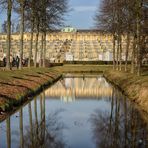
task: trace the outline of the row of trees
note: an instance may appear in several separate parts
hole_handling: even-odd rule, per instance
[[[140,75],[141,71],[142,60],[148,55],[148,48],[146,43],[148,42],[148,38],[147,36],[148,30],[146,21],[147,21],[148,12],[147,10],[148,4],[146,0],[102,0],[101,6],[97,12],[95,16],[95,18],[96,26],[100,29],[107,32],[111,33],[113,37],[113,69],[122,70],[122,55],[124,51],[125,57],[125,71],[127,71],[127,67],[128,63],[129,55],[131,55],[131,73],[133,73],[137,72],[138,75]],[[126,36],[126,49],[122,49],[123,37],[124,36]],[[132,49],[129,48],[132,43]]]
[[[20,24],[15,22],[17,21],[15,20],[16,21],[11,21],[11,32],[13,33],[20,32]],[[1,32],[3,33],[7,33],[7,21],[5,20],[1,26]]]
[[[40,66],[45,66],[46,43],[46,33],[56,27],[59,26],[63,25],[64,18],[64,14],[68,11],[68,1],[66,0],[1,0],[0,4],[0,8],[7,12],[7,58],[7,69],[10,69],[10,58],[11,40],[12,24],[11,26],[12,12],[13,12],[17,13],[20,17],[20,23],[19,21],[20,26],[19,31],[20,29],[20,61],[24,60],[23,59],[23,52],[24,30],[28,30],[31,34],[30,41],[29,58],[28,67],[32,66],[31,65],[31,61],[33,44],[33,38],[35,35],[35,48],[34,63],[34,67],[38,66],[37,65],[37,60],[38,44],[39,36],[41,36],[42,41],[41,45],[42,44],[40,51]],[[18,68],[22,69],[22,62],[21,61]]]

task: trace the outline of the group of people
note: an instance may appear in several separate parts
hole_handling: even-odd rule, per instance
[[[13,57],[11,54],[10,57],[10,67],[12,70],[12,67],[17,67],[17,70],[19,68],[20,60],[19,56]],[[28,59],[23,59],[22,62],[23,67],[24,66],[28,63]],[[3,66],[6,67],[7,61],[6,57],[4,57],[3,60]]]

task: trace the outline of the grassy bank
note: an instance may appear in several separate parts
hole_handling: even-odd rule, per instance
[[[124,93],[130,99],[135,102],[142,107],[140,108],[142,109],[148,113],[148,78],[147,71],[143,71],[145,72],[141,75],[143,76],[137,76],[134,74],[132,74],[124,72],[115,71],[111,70],[108,70],[104,72],[105,77],[111,82],[118,86]]]
[[[16,70],[10,71],[0,71],[0,112],[2,111],[13,110],[14,107],[20,105],[30,97],[34,95],[38,92],[40,91],[46,86],[53,83],[55,81],[61,76],[56,70],[52,69],[36,68],[38,69],[33,68],[31,69]]]
[[[76,73],[100,73],[100,72],[102,73],[104,71],[112,68],[112,66],[106,65],[101,65],[103,66],[99,65],[100,66],[96,65],[75,65],[71,64],[70,66],[69,64],[67,65],[54,67],[54,69],[59,71],[61,73],[73,73],[71,72]]]

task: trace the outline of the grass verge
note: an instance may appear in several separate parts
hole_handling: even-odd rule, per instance
[[[148,75],[143,74],[142,76],[136,76],[135,74],[125,73],[127,72],[114,71],[110,69],[111,70],[107,70],[104,72],[104,76],[112,83],[113,83],[121,89],[126,96],[128,96],[128,98],[135,102],[142,107],[141,108],[141,109],[148,113]]]
[[[4,71],[0,71],[0,111],[1,113],[5,111],[12,111],[15,106],[18,106],[29,99],[29,97],[33,96],[34,95],[38,92],[41,91],[47,86],[51,84],[57,80],[61,77],[61,74],[55,70],[51,68],[52,69],[42,68],[36,68],[38,69],[33,68],[29,69],[27,68],[22,70]]]
[[[107,66],[101,65],[103,66],[99,65],[100,66],[96,65],[75,65],[71,64],[70,66],[69,64],[67,65],[54,67],[54,69],[59,71],[61,73],[98,73],[102,72],[101,73],[106,70],[111,69],[112,66],[106,65]]]

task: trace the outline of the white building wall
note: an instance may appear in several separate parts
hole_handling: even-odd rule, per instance
[[[74,57],[72,53],[67,52],[66,54],[65,52],[65,61],[73,61],[74,59]]]
[[[111,52],[107,51],[108,52],[105,52],[103,57],[103,61],[112,61],[113,59],[113,54]]]
[[[103,59],[103,53],[100,53],[99,56],[99,60],[102,61]]]

